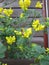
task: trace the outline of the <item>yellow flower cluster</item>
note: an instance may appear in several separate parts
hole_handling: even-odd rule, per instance
[[[17,35],[22,35],[21,31],[14,30],[14,33]]]
[[[14,31],[16,35],[22,35],[22,37],[28,38],[32,33],[32,28],[29,28],[25,30],[23,28],[23,31],[15,31],[17,30]]]
[[[32,28],[28,28],[25,32],[24,30],[23,38],[24,37],[28,38],[32,33]]]
[[[49,48],[48,49],[47,47],[46,52],[49,53]]]
[[[7,65],[7,63],[5,64],[6,63],[2,63],[2,65]]]
[[[11,9],[4,9],[3,12],[5,15],[10,16],[13,12],[14,11],[10,8]]]
[[[3,18],[5,16],[1,14],[3,12],[3,8],[1,6],[0,9],[0,18]]]
[[[0,11],[1,14],[3,10],[3,9],[1,6]]]
[[[28,10],[29,5],[30,7],[31,1],[32,0],[19,0],[19,4],[22,9],[24,10]]]
[[[15,36],[8,36],[10,37],[6,37],[6,40],[9,45],[12,45],[15,41],[16,40]]]
[[[4,17],[5,16],[1,14],[4,14],[8,16],[10,16],[13,12],[14,11],[10,8],[11,9],[6,9],[0,8],[0,14],[1,12],[0,17]]]
[[[37,19],[38,20],[34,20],[32,24],[33,29],[36,31],[40,31],[44,29],[45,27],[46,26],[39,23],[41,22]]]
[[[21,13],[20,16],[20,18],[23,18],[24,17],[24,13]]]
[[[40,1],[37,1],[36,5],[35,6],[35,7],[40,8],[42,8],[42,5]]]

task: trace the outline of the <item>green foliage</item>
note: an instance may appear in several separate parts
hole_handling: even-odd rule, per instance
[[[34,64],[31,65],[49,65],[49,53],[47,53],[45,48],[38,45],[33,44],[32,47],[32,51],[34,59]]]
[[[49,27],[49,18],[46,18],[46,22],[45,23],[46,27]]]
[[[34,64],[37,65],[47,65],[45,64],[49,65],[49,53],[47,53],[45,48],[31,42],[32,36],[33,35],[29,33],[32,33],[31,28],[32,30],[33,29],[33,33],[35,32],[34,29],[32,27],[32,23],[34,22],[34,20],[33,18],[31,22],[30,20],[29,23],[28,21],[28,17],[30,17],[30,16],[33,12],[33,16],[30,18],[35,17],[42,17],[38,11],[32,10],[27,10],[26,12],[26,10],[22,12],[24,15],[23,17],[22,15],[22,19],[19,15],[18,19],[16,16],[16,18],[12,18],[8,15],[6,15],[10,13],[10,15],[12,11],[10,8],[10,12],[5,11],[5,13],[4,17],[0,17],[0,24],[1,22],[0,29],[0,41],[3,43],[0,43],[0,58],[3,58],[5,55],[5,51],[7,51],[8,57],[6,58],[8,58],[12,59],[10,58],[15,59],[30,59],[34,58]],[[40,29],[39,23],[40,24],[37,18],[37,22],[36,20],[35,18],[35,22],[34,25],[33,23],[35,29],[37,26],[37,29],[39,25],[39,31]],[[29,30],[28,32],[27,28],[23,28],[25,25],[26,23],[27,25],[27,21],[28,23],[29,25]],[[49,21],[48,19],[46,23],[43,23],[47,26],[49,26],[48,21]],[[16,28],[17,24],[18,26],[19,27],[22,25],[23,25],[22,28],[18,28]],[[41,24],[41,31],[43,27]],[[3,15],[2,12],[1,14]],[[44,21],[43,19],[42,21]]]
[[[0,58],[4,58],[5,56],[6,46],[4,46],[0,41]]]

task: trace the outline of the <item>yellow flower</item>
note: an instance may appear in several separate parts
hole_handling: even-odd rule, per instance
[[[37,25],[32,25],[33,29],[36,29],[37,27]]]
[[[24,10],[28,10],[29,5],[30,7],[31,1],[32,0],[19,0],[19,4],[23,11]]]
[[[21,31],[16,31],[16,30],[13,32],[17,35],[21,35],[23,37],[28,38],[32,33],[32,28],[29,28],[25,30],[24,29],[23,27]]]
[[[26,32],[25,31],[23,37],[28,38],[29,36],[30,35]]]
[[[15,36],[8,36],[10,37],[6,37],[6,40],[9,45],[12,45],[15,41],[16,40]]]
[[[24,0],[24,5],[27,7],[29,7],[31,3],[31,0]]]
[[[45,25],[40,24],[38,27],[40,32],[40,30],[44,30],[45,26]]]
[[[8,11],[7,9],[4,9],[3,12],[5,15],[9,16]]]
[[[5,65],[7,65],[6,63]]]
[[[4,9],[3,12],[5,15],[10,16],[13,12],[14,11],[10,8],[11,9]]]
[[[24,1],[23,0],[19,0],[19,5],[24,11]]]
[[[23,18],[24,17],[24,13],[21,13],[20,16],[20,18]]]
[[[22,34],[21,31],[14,30],[14,33],[17,35],[21,35]]]
[[[49,48],[48,49],[47,47],[46,52],[49,53]]]
[[[24,4],[23,0],[19,0],[19,4],[21,8]]]
[[[35,29],[40,23],[39,19],[35,20],[34,20],[32,24],[33,29]]]
[[[40,24],[40,21],[38,20],[34,20],[32,24],[32,26],[35,31],[39,31],[44,30],[45,26],[45,25]]]
[[[32,26],[34,25],[38,25],[40,22],[38,18],[37,20],[35,20],[33,21]]]
[[[4,65],[4,63],[1,64]]]
[[[2,65],[7,65],[7,63],[5,64],[6,63],[2,63]]]
[[[24,30],[23,38],[24,37],[28,38],[32,33],[32,28],[28,28],[25,32]]]
[[[27,33],[32,34],[32,28],[28,28],[26,32],[29,32]]]
[[[0,13],[2,13],[3,9],[4,8],[0,8]]]
[[[13,12],[14,11],[10,8],[9,10],[8,8],[8,13],[11,15]]]
[[[44,30],[45,26],[45,25],[40,24],[35,28],[34,29],[35,31],[39,31]]]
[[[35,7],[40,8],[42,8],[42,3],[41,5],[40,1],[37,1],[36,5],[35,6]]]

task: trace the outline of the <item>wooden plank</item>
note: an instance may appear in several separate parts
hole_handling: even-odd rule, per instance
[[[42,37],[32,37],[31,42],[34,43],[38,44],[42,46],[44,46],[43,42],[44,44],[44,38]]]
[[[39,19],[41,24],[42,22],[43,24],[43,19],[41,18],[37,18],[31,19],[33,18],[27,18],[29,19],[22,20],[18,20],[16,25],[15,26],[19,28],[22,27],[29,27],[33,19],[34,20]]]
[[[41,31],[33,33],[33,37],[43,37],[44,35],[44,31]]]
[[[0,5],[0,6],[3,6],[4,5],[4,3],[10,4],[5,7],[19,7],[19,4],[18,4],[19,0],[17,0],[15,2],[11,2],[15,0],[5,0],[2,2],[2,5]],[[36,2],[40,0],[31,0],[32,2],[31,2],[31,5],[30,5],[31,7],[35,7]],[[1,4],[1,3],[0,4]]]
[[[33,11],[29,14],[29,17],[36,17],[34,16],[40,17],[38,15],[42,16],[42,10],[38,9],[34,10],[36,9],[29,9],[29,11]],[[13,9],[14,12],[13,13],[12,17],[19,17],[20,15],[23,11],[20,9]],[[37,14],[34,13],[35,11],[36,13]]]

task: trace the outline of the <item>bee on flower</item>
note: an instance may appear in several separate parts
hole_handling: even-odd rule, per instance
[[[22,28],[21,31],[14,30],[16,31],[13,32],[17,35],[21,35],[22,37],[29,38],[29,37],[32,33],[32,28],[29,28],[25,30],[26,29]]]

